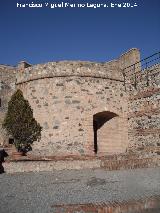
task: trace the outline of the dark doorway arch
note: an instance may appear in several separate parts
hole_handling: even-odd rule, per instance
[[[93,115],[93,123],[94,139],[94,151],[96,155],[98,151],[98,142],[97,131],[107,122],[118,115],[112,112],[108,111],[102,111],[104,112],[95,113],[97,114]]]
[[[9,138],[8,141],[9,144],[14,144],[14,139],[13,138]]]

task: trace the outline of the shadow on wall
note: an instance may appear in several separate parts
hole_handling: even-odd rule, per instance
[[[93,123],[94,139],[94,151],[96,155],[98,151],[98,140],[97,131],[107,122],[118,115],[112,112],[107,111],[103,111],[103,112],[96,113],[93,117]]]

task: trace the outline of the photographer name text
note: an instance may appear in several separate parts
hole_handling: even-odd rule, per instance
[[[29,3],[17,3],[17,8],[42,8],[46,7],[51,9],[66,8],[94,8],[92,9],[101,8],[134,8],[138,6],[137,3],[130,3],[126,2],[122,3],[90,3],[71,3],[67,2],[55,3],[47,3],[49,2],[43,3],[36,3],[33,2]]]

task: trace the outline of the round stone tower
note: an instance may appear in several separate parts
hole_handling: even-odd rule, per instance
[[[48,156],[53,155],[92,155],[96,154],[103,155],[125,152],[128,145],[127,118],[127,96],[124,90],[123,80],[119,60],[115,60],[107,63],[101,63],[74,61],[51,62],[49,63],[36,65],[25,68],[20,68],[17,78],[17,87],[23,91],[24,96],[29,102],[34,112],[34,116],[43,128],[42,133],[41,141],[34,143],[32,152],[35,154],[46,155]]]

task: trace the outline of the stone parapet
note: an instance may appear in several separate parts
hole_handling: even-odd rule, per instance
[[[23,69],[18,73],[17,74],[17,84],[20,84],[26,82],[45,78],[64,77],[71,77],[76,76],[83,77],[104,78],[111,79],[119,81],[123,81],[123,77],[119,70],[118,63],[116,60],[108,63],[82,62],[84,61],[67,61],[55,62],[51,62],[44,64],[40,64],[36,65]]]

